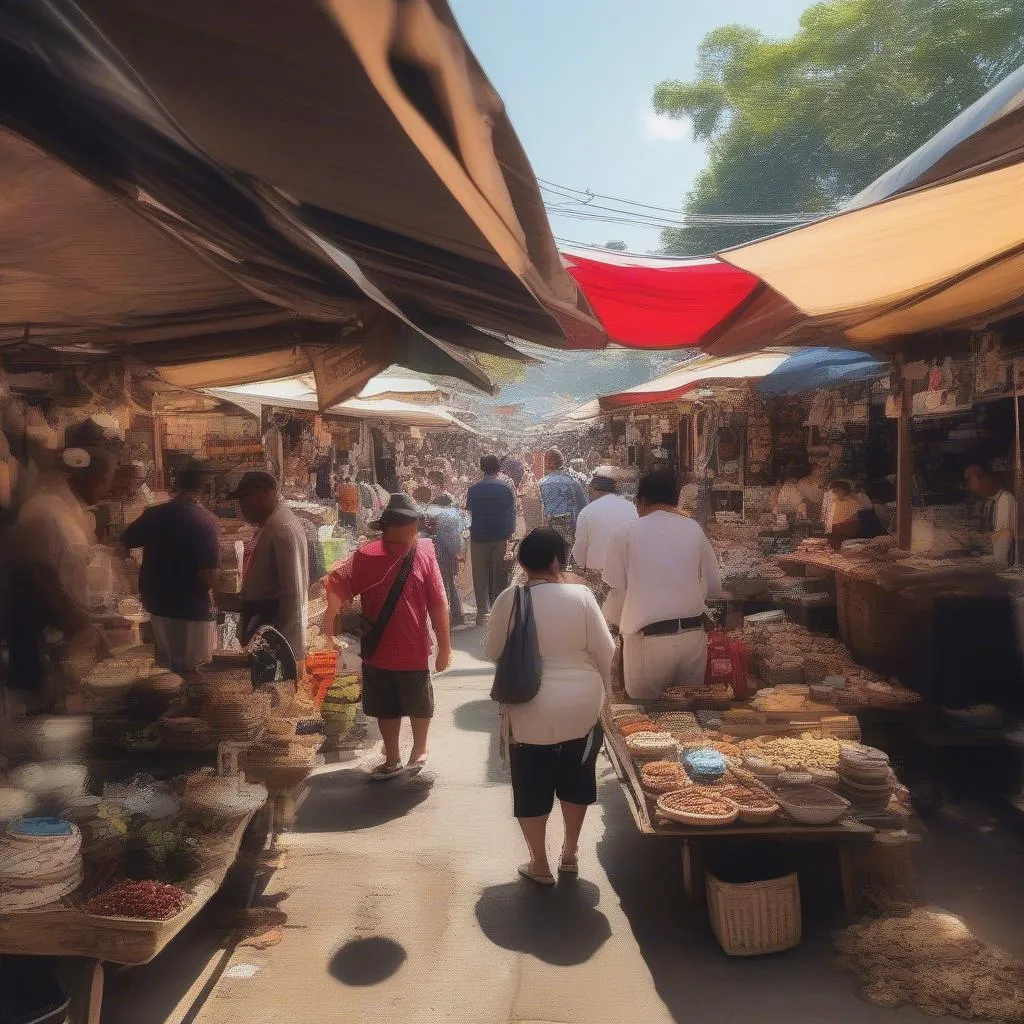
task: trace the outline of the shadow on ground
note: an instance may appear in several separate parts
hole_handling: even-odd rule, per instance
[[[569,966],[584,963],[594,955],[612,934],[606,916],[598,910],[599,892],[594,884],[581,880],[564,880],[554,888],[543,888],[524,879],[484,889],[476,905],[476,916],[482,930],[490,941],[503,948],[532,955],[538,959],[555,966]]]
[[[377,936],[368,938],[354,939],[344,944],[329,961],[328,971],[335,979],[351,986],[370,986],[378,984],[393,976],[407,960],[407,953],[402,945],[392,939]]]
[[[333,832],[344,833],[369,829],[403,817],[428,798],[434,778],[426,773],[415,777],[405,776],[389,781],[371,782],[364,771],[347,770],[316,776],[310,780],[308,794],[299,810],[292,830],[301,833]]]
[[[459,730],[489,733],[490,741],[487,759],[487,772],[486,779],[488,783],[504,783],[508,781],[508,775],[502,763],[500,744],[501,723],[497,705],[489,699],[481,699],[459,705],[454,712],[454,724]]]

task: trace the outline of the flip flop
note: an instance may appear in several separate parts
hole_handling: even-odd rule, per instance
[[[579,869],[578,858],[570,861],[561,858],[558,867],[560,873],[575,875],[579,875]]]
[[[399,762],[390,766],[385,762],[372,769],[368,774],[369,781],[377,782],[391,780],[405,773],[407,769],[405,765]]]
[[[549,887],[556,885],[556,880],[551,874],[542,874],[534,873],[531,869],[531,864],[528,862],[517,867],[519,875],[543,887]]]
[[[407,771],[412,775],[418,774],[426,767],[428,759],[428,755],[425,754],[413,761],[410,761],[407,767]]]

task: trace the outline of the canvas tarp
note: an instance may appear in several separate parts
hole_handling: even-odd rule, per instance
[[[626,390],[599,398],[600,411],[606,412],[621,408],[670,402],[709,384],[726,385],[761,379],[776,369],[791,355],[793,350],[783,349],[771,349],[743,356],[727,357],[703,356],[693,359],[661,376]]]
[[[720,354],[751,350],[767,344],[845,345],[866,348],[901,348],[914,336],[929,332],[969,331],[1018,314],[1024,309],[1024,208],[1019,199],[1024,181],[1024,70],[1016,70],[918,150],[854,198],[843,212],[815,223],[725,252],[719,257],[765,282],[735,312],[707,334],[703,347]]]
[[[67,356],[116,351],[142,341],[231,335],[236,347],[217,359],[249,351],[241,326],[287,322],[332,324],[335,340],[358,331],[370,309],[382,309],[458,361],[464,348],[485,345],[474,325],[556,346],[604,344],[604,334],[562,266],[549,231],[535,179],[498,99],[466,45],[443,0],[221,1],[98,0],[10,0],[0,23],[0,145],[5,203],[13,196],[13,225],[0,239],[5,274],[19,286],[4,294],[0,345],[68,343]],[[33,225],[32,233],[15,232],[14,222]]]

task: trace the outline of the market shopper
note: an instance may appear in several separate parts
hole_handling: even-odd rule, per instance
[[[845,480],[833,480],[828,487],[832,495],[832,525],[827,534],[830,544],[837,551],[845,540],[860,539],[871,539],[886,535],[888,530],[881,520],[875,504],[871,498],[854,492],[851,484]]]
[[[462,514],[454,506],[453,496],[445,492],[435,495],[433,503],[435,507],[433,540],[438,563],[448,600],[451,629],[455,629],[466,625],[457,583],[457,577],[460,566],[464,561],[464,524]]]
[[[621,526],[637,519],[638,515],[634,504],[617,493],[617,484],[609,469],[603,473],[599,470],[591,478],[589,489],[591,501],[579,514],[572,553],[572,560],[599,600],[603,600],[606,590],[602,577],[608,543],[613,533]]]
[[[3,619],[9,646],[9,687],[21,691],[29,709],[45,703],[43,688],[44,670],[41,643],[48,627],[62,631],[68,650],[95,650],[102,642],[91,620],[87,570],[96,540],[94,519],[88,509],[108,495],[118,464],[116,449],[90,419],[67,430],[64,447],[52,466],[41,471],[34,490],[21,507],[17,521],[4,535],[3,562],[5,586]]]
[[[327,578],[328,605],[327,620],[337,632],[341,616],[359,596],[362,614],[367,623],[377,624],[376,646],[363,651],[363,709],[367,716],[377,719],[384,745],[384,761],[371,772],[371,780],[391,780],[407,770],[419,772],[427,763],[429,727],[435,707],[430,672],[431,626],[438,642],[434,670],[444,672],[451,661],[450,624],[444,584],[432,542],[418,538],[421,510],[405,494],[394,494],[379,520],[370,526],[384,536],[360,548]],[[412,724],[413,746],[408,764],[403,764],[400,752],[401,720],[407,716]]]
[[[559,449],[551,448],[545,454],[545,475],[539,484],[545,523],[562,535],[570,549],[574,542],[578,515],[587,504],[587,496],[583,486],[567,469],[564,457]]]
[[[218,605],[224,610],[242,612],[240,639],[245,644],[263,624],[275,627],[287,640],[297,661],[304,660],[308,617],[308,551],[306,534],[299,520],[282,499],[275,479],[269,472],[251,471],[244,474],[232,495],[238,502],[245,521],[259,528],[244,561],[241,595],[217,595]]]
[[[338,522],[340,526],[355,535],[359,533],[361,522],[360,514],[361,510],[360,488],[352,478],[349,472],[344,470],[336,486],[335,495],[338,506]]]
[[[149,507],[121,534],[120,543],[126,549],[142,548],[142,563],[139,575],[139,591],[144,609],[149,613],[156,649],[161,662],[176,671],[189,671],[209,661],[216,646],[216,627],[210,595],[215,586],[219,559],[219,528],[216,518],[199,503],[203,484],[209,476],[209,470],[194,462],[176,475],[177,494],[170,501]]]
[[[1018,507],[1014,495],[1000,484],[987,464],[975,462],[965,468],[965,479],[971,492],[985,500],[984,528],[990,538],[994,557],[1001,566],[1015,565],[1018,527]]]
[[[565,583],[562,576],[567,560],[567,547],[561,535],[548,527],[528,533],[519,546],[518,560],[527,575],[542,667],[540,689],[532,701],[505,707],[510,735],[509,755],[512,779],[514,811],[528,846],[530,860],[519,867],[520,875],[546,887],[556,884],[546,852],[546,827],[556,796],[559,800],[565,832],[558,868],[562,873],[578,874],[578,842],[587,808],[596,801],[596,759],[604,738],[598,721],[611,671],[614,643],[595,598],[586,586]],[[508,636],[516,589],[512,586],[497,597],[484,642],[485,655],[494,662],[500,658]]]
[[[477,611],[477,626],[482,625],[491,608],[493,602],[507,585],[505,564],[509,543],[515,531],[516,519],[516,500],[514,492],[508,484],[500,479],[500,461],[496,455],[488,454],[481,458],[479,465],[484,477],[468,489],[466,506],[471,516],[470,533],[471,564]]]
[[[679,487],[673,472],[659,469],[644,476],[639,483],[636,497],[639,519],[619,528],[611,537],[606,551],[603,578],[610,590],[604,606],[607,619],[618,626],[623,638],[624,683],[627,694],[636,699],[658,699],[669,686],[703,684],[708,652],[704,628],[707,599],[722,596],[720,574],[713,548],[697,521],[677,514]]]

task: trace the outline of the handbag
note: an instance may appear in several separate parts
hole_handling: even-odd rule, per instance
[[[363,660],[373,657],[379,646],[380,642],[411,572],[415,558],[417,547],[415,543],[404,558],[400,569],[388,593],[378,617],[360,637],[360,656]]]
[[[515,593],[513,614],[510,619],[510,626],[505,645],[497,664],[490,698],[502,704],[510,705],[526,703],[535,698],[540,689],[542,665],[529,587],[518,586]]]

